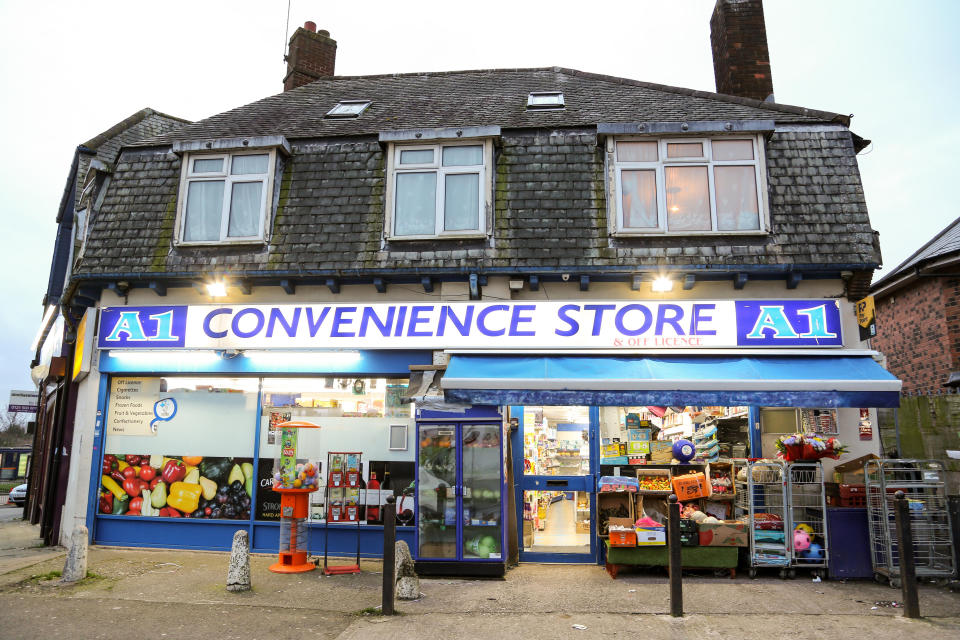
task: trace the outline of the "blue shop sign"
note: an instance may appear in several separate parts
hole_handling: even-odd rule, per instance
[[[336,304],[224,305],[113,307],[102,309],[97,346],[107,349],[450,349],[683,349],[777,347],[842,347],[843,343],[839,305],[837,300],[603,301],[569,301]]]

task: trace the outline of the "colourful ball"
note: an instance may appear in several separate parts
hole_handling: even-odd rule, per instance
[[[680,439],[673,443],[672,448],[673,457],[681,462],[687,462],[694,458],[696,454],[696,450],[695,446],[691,441],[684,439]]]
[[[825,556],[825,552],[821,544],[815,543],[811,543],[807,549],[801,552],[801,556],[807,559],[823,559]]]
[[[809,525],[804,523],[800,523],[794,528],[797,530],[801,530],[805,531],[811,538],[814,534],[814,529]]]
[[[806,531],[798,528],[794,532],[794,546],[795,550],[803,552],[811,547],[811,543],[810,538]]]

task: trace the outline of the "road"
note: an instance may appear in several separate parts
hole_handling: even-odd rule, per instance
[[[10,503],[4,505],[0,505],[0,523],[9,522],[16,520],[22,519],[23,515],[23,508],[16,506]]]

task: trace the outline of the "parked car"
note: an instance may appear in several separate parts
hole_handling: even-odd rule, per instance
[[[19,485],[12,489],[9,495],[9,501],[18,506],[23,506],[26,500],[27,492],[27,483]]]

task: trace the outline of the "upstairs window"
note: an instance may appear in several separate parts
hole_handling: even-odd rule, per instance
[[[490,143],[482,141],[460,143],[417,145],[398,145],[393,148],[391,184],[392,188],[392,205],[390,213],[391,237],[400,238],[477,235],[485,233],[486,221],[486,203],[489,197],[489,187],[487,183]]]
[[[616,231],[626,233],[695,234],[704,233],[755,233],[764,231],[764,214],[762,145],[758,137],[731,138],[708,139],[620,139],[613,141],[612,162],[616,192]]]
[[[247,153],[233,153],[186,156],[180,195],[181,217],[180,240],[182,244],[239,243],[263,240],[271,178],[275,164],[275,151]]]

